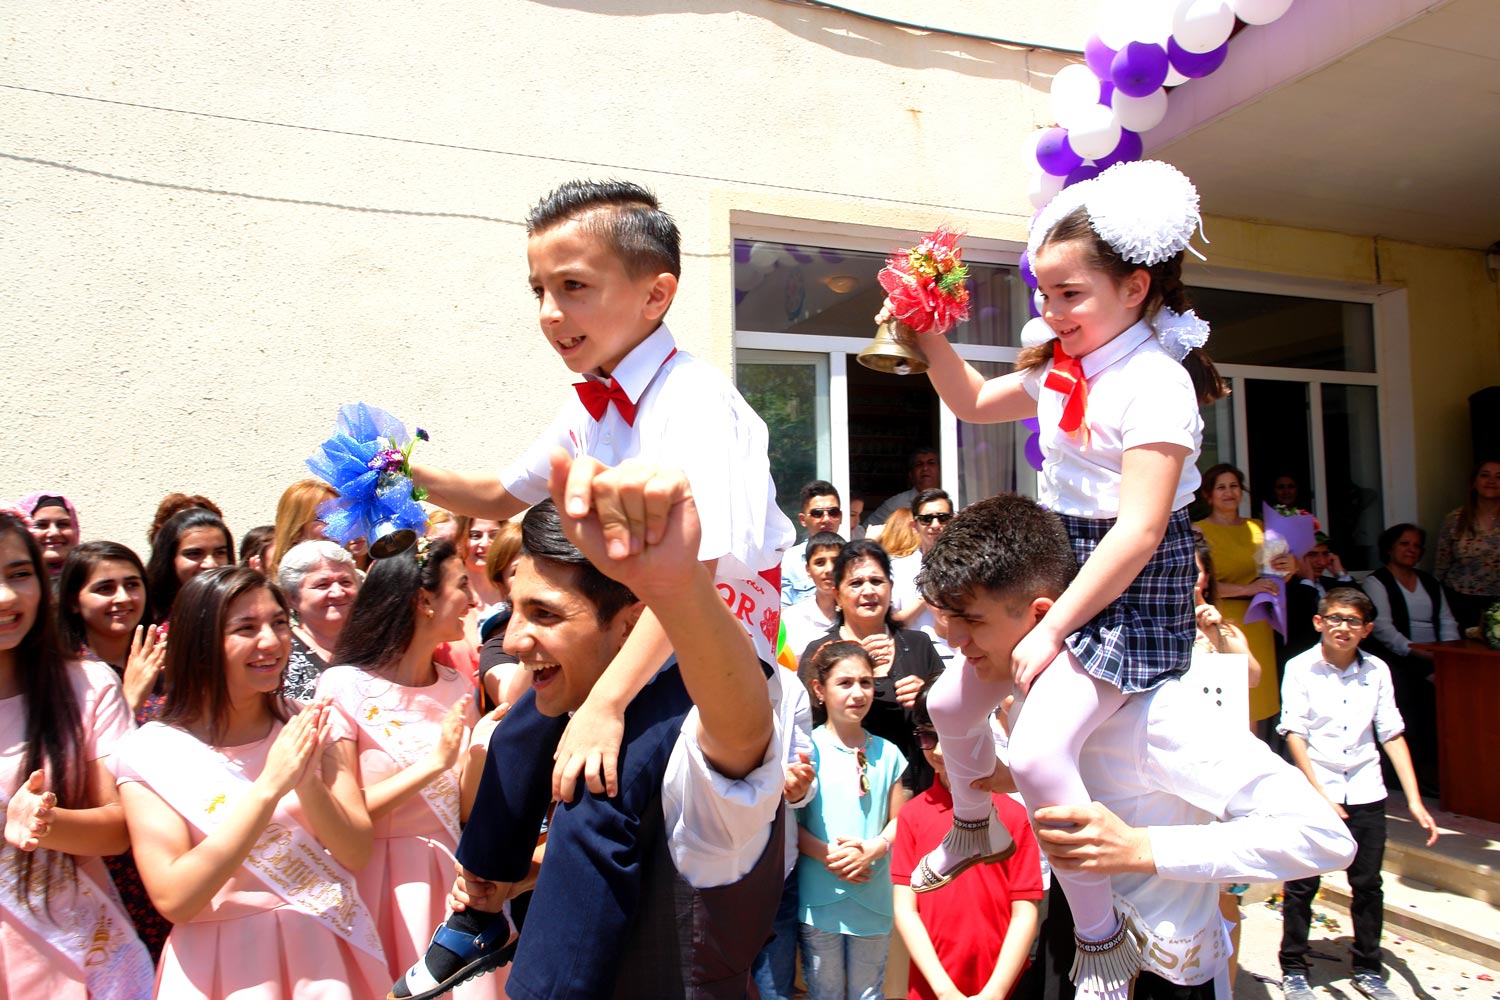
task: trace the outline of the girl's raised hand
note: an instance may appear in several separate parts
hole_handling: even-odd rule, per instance
[[[1014,683],[1023,695],[1029,692],[1030,687],[1040,673],[1054,661],[1062,651],[1062,638],[1054,637],[1039,624],[1017,643],[1012,653],[1012,666]]]
[[[312,762],[316,759],[322,730],[326,725],[328,701],[320,700],[307,705],[284,726],[269,749],[265,766],[256,781],[278,800],[298,785],[305,777]]]
[[[433,760],[439,770],[451,769],[455,764],[462,749],[466,729],[465,712],[471,700],[471,695],[465,694],[452,705],[445,715],[441,724],[438,740],[432,751]]]
[[[22,851],[35,851],[50,831],[50,825],[57,802],[55,793],[46,789],[45,773],[40,768],[32,773],[7,804],[5,838],[8,843]]]
[[[123,675],[123,689],[128,704],[133,711],[137,710],[154,688],[157,679],[164,666],[167,640],[156,625],[148,626],[136,626]]]

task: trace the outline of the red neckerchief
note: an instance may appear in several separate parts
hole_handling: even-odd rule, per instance
[[[1054,353],[1053,364],[1043,381],[1044,387],[1061,393],[1065,396],[1063,411],[1059,424],[1060,429],[1071,435],[1083,427],[1086,435],[1085,420],[1088,390],[1081,360],[1067,354],[1059,342],[1054,341]]]
[[[607,411],[609,404],[613,402],[617,410],[628,426],[633,426],[637,410],[637,404],[631,401],[625,390],[612,376],[607,384],[590,379],[573,385],[584,407],[594,421],[600,421]],[[675,347],[662,362],[663,366],[677,353]]]

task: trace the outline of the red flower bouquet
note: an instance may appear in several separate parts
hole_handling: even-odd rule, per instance
[[[916,247],[893,254],[879,273],[878,279],[890,302],[892,315],[918,333],[944,334],[969,317],[970,298],[966,284],[968,271],[962,260],[962,249],[957,245],[962,232],[943,227],[921,241]]]

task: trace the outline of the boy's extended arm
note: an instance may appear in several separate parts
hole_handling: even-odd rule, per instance
[[[413,465],[411,471],[414,485],[427,489],[430,502],[453,513],[492,520],[504,521],[522,512],[528,505],[508,492],[494,473],[465,473],[434,467]]]
[[[1408,808],[1413,818],[1429,835],[1425,845],[1430,847],[1437,841],[1439,834],[1435,822],[1422,801],[1409,750],[1403,735],[1398,735],[1383,743],[1407,800]]]

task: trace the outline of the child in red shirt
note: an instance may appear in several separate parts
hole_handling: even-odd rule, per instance
[[[1004,1000],[1025,968],[1038,925],[1038,901],[1044,897],[1039,851],[1024,808],[1006,795],[992,795],[997,814],[1017,844],[1016,853],[1001,863],[973,866],[958,877],[963,891],[917,894],[910,888],[910,875],[922,858],[937,845],[952,826],[953,804],[940,746],[927,709],[925,688],[912,708],[916,739],[938,779],[929,789],[907,802],[897,820],[891,866],[894,894],[895,925],[911,957],[908,1000],[945,1000],[954,996]]]

